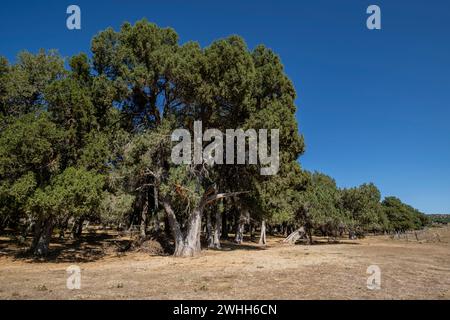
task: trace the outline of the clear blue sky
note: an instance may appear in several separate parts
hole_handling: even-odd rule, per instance
[[[279,54],[298,93],[297,105],[300,130],[306,137],[307,152],[300,160],[303,167],[309,170],[318,170],[333,176],[341,188],[372,181],[380,188],[383,196],[394,195],[427,213],[450,213],[450,4],[449,0],[412,1],[312,0],[308,1],[226,0],[178,0],[166,1],[144,0],[73,1],[55,0],[25,1],[3,1],[0,10],[0,54],[13,61],[18,51],[25,49],[35,52],[40,48],[57,48],[64,57],[89,50],[90,40],[95,33],[109,26],[118,28],[124,20],[133,22],[144,17],[161,26],[172,26],[179,34],[182,42],[195,39],[205,46],[215,39],[238,33],[245,38],[250,49],[263,42]],[[82,12],[82,31],[70,31],[66,29],[66,7],[71,4],[80,5]],[[380,5],[382,12],[382,30],[369,31],[366,27],[366,8],[371,4]]]

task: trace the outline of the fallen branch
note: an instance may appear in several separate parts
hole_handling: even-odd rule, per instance
[[[295,244],[297,241],[306,237],[306,232],[304,227],[300,227],[300,228],[296,230],[286,237],[283,241],[284,243]]]

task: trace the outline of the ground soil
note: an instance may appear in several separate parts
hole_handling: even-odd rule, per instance
[[[108,234],[83,235],[82,240],[70,242],[69,240],[52,243],[52,255],[46,260],[34,260],[23,254],[23,250],[17,242],[5,237],[0,238],[0,299],[450,299],[450,227],[430,230],[439,233],[439,241],[416,241],[396,240],[386,236],[372,236],[356,240],[339,239],[338,243],[330,243],[324,238],[317,238],[314,245],[284,245],[281,237],[268,237],[268,246],[262,247],[248,239],[240,246],[225,241],[223,250],[204,250],[198,258],[175,258],[171,256],[151,254],[152,250],[119,250],[125,240]],[[71,265],[78,265],[81,269],[81,290],[69,290],[66,286],[67,274],[66,269]],[[381,290],[371,290],[367,289],[367,268],[371,265],[378,265],[381,270]]]

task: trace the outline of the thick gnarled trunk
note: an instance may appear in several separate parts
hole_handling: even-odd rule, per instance
[[[202,209],[198,208],[194,209],[189,218],[185,232],[182,231],[172,208],[168,202],[164,202],[163,205],[166,212],[169,224],[174,238],[175,244],[174,256],[181,257],[191,257],[196,255],[200,253],[201,249],[200,237],[201,231],[201,223]]]
[[[176,240],[175,246],[175,250],[174,255],[181,257],[191,257],[196,255],[200,253],[201,249],[200,237],[201,233],[201,219],[202,213],[200,208],[196,208],[192,213],[188,223],[187,229],[184,235],[176,236],[177,242]],[[182,241],[177,240],[179,239]]]
[[[30,249],[34,256],[47,256],[49,252],[49,246],[54,226],[54,222],[52,218],[41,219],[37,222],[35,226],[35,232],[33,241]]]
[[[197,207],[192,210],[186,222],[184,230],[181,229],[180,224],[177,220],[177,218],[169,201],[165,199],[162,202],[166,215],[167,220],[171,230],[175,243],[174,256],[181,257],[191,257],[201,253],[201,243],[200,241],[202,216],[205,206],[216,201],[227,197],[236,196],[244,192],[234,192],[232,193],[221,193],[217,194],[205,193]],[[220,220],[220,216],[216,220]],[[220,235],[216,237],[219,239]]]

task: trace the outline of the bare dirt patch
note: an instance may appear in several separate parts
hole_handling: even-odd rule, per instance
[[[246,242],[240,246],[225,242],[223,250],[206,250],[197,258],[176,258],[169,256],[155,256],[143,251],[130,251],[120,254],[111,249],[118,240],[105,235],[95,237],[97,242],[57,243],[52,245],[52,249],[65,248],[47,261],[37,261],[17,255],[17,248],[5,238],[0,239],[0,299],[7,299],[450,299],[450,227],[437,230],[440,234],[440,242],[425,242],[394,240],[386,236],[369,237],[358,240],[340,240],[335,244],[328,244],[325,239],[318,239],[319,245],[282,245],[282,238],[270,237],[266,247],[260,247],[256,243]],[[81,290],[67,290],[66,285],[66,268],[74,263],[81,267]],[[382,273],[380,290],[369,290],[366,286],[367,277],[366,270],[368,265],[378,264]],[[150,251],[159,250],[152,241]],[[81,253],[88,249],[92,251],[89,255]],[[65,252],[72,247],[72,253]]]

